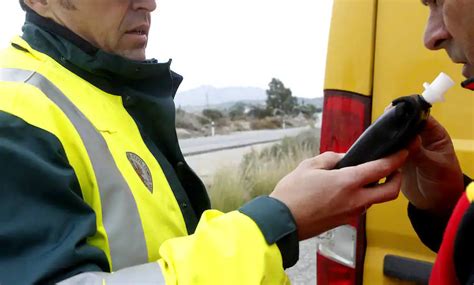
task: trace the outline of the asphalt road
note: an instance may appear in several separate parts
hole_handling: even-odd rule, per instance
[[[227,135],[217,135],[213,137],[204,137],[185,139],[178,140],[182,150],[182,151],[185,156],[197,155],[199,154],[234,148],[239,148],[259,144],[278,141],[282,139],[286,136],[295,136],[305,130],[309,130],[311,127],[300,127],[298,128],[294,128],[270,130],[262,130],[238,132]]]
[[[292,285],[316,285],[316,256],[317,240],[316,238],[312,238],[299,243],[299,259],[296,265],[286,270],[286,272],[290,279]]]

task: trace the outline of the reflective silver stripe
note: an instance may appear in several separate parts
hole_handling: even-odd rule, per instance
[[[80,285],[84,284],[99,285],[113,285],[136,284],[162,285],[166,284],[159,265],[156,261],[155,263],[150,263],[128,268],[112,273],[93,272],[83,273],[58,283],[60,285]]]
[[[23,82],[37,87],[52,101],[61,109],[75,127],[85,146],[93,167],[99,188],[102,208],[103,223],[108,237],[113,271],[130,266],[148,262],[148,255],[144,233],[136,202],[127,183],[121,174],[104,139],[100,133],[84,115],[56,86],[43,76],[35,72],[18,69],[0,69],[0,81],[15,82]]]

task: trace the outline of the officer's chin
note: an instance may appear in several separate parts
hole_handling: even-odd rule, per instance
[[[146,56],[145,47],[140,48],[132,49],[128,50],[124,50],[117,52],[117,54],[127,59],[135,61],[144,61],[146,60]]]

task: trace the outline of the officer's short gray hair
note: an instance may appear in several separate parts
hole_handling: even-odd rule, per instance
[[[69,0],[60,0],[60,5],[65,8],[71,10],[75,10],[76,8],[74,4]],[[24,0],[19,0],[20,5],[23,10],[26,11],[28,10],[28,6],[24,3]]]

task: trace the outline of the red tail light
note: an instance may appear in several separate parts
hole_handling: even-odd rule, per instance
[[[320,254],[317,254],[317,262],[318,270],[317,274],[318,278],[317,284],[348,285],[354,284],[353,280],[355,280],[355,270],[351,268],[345,266],[328,258],[327,258]]]
[[[321,153],[327,151],[342,152],[346,152],[353,143],[369,125],[371,118],[371,98],[346,91],[330,90],[325,90],[321,135],[321,140],[320,149]]]
[[[317,285],[353,285],[362,283],[363,267],[366,243],[365,230],[365,215],[358,219],[349,225],[342,226],[327,232],[319,236],[319,242],[317,252]],[[371,98],[350,92],[333,90],[325,90],[324,107],[322,123],[321,136],[320,152],[330,151],[341,152],[346,152],[352,144],[370,124],[371,116]]]

